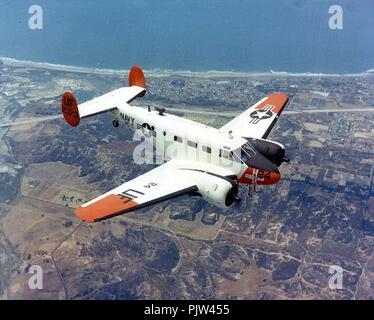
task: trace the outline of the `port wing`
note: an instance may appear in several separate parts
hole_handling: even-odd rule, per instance
[[[227,124],[220,128],[221,131],[232,131],[233,134],[237,136],[266,139],[288,101],[287,95],[280,93],[274,93],[268,97],[264,98],[241,114],[230,121]]]
[[[172,160],[130,181],[126,182],[120,186],[100,196],[76,209],[75,214],[81,219],[88,222],[97,222],[103,220],[141,208],[189,193],[193,192],[198,190],[197,186],[190,178],[188,172],[179,169]]]

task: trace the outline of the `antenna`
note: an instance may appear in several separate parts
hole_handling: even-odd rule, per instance
[[[165,108],[163,107],[155,107],[155,110],[159,112],[159,115],[163,116],[165,111]]]

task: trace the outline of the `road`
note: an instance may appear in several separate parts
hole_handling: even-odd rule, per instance
[[[299,110],[295,111],[291,110],[286,110],[281,114],[296,115],[302,114],[325,113],[337,113],[368,112],[374,112],[374,108],[366,107],[361,108],[333,109],[317,109]],[[197,114],[217,116],[217,115],[229,117],[234,117],[238,115],[244,111],[235,111],[217,112],[210,110],[195,109],[177,108],[170,108],[166,111],[172,112],[191,114]],[[49,116],[32,118],[28,120],[24,120],[12,122],[8,122],[0,123],[0,128],[41,122],[54,120],[57,119],[62,119],[62,115],[56,115],[52,116]]]
[[[26,120],[16,121],[12,122],[8,122],[0,123],[0,128],[6,127],[10,127],[12,126],[28,124],[41,122],[53,120],[57,119],[62,118],[62,115],[55,115],[53,116],[37,117]]]
[[[350,112],[348,113],[355,112],[374,112],[374,108],[364,107],[363,108],[331,109],[319,109],[299,110],[295,111],[291,110],[286,110],[281,113],[283,114],[296,115],[301,114],[324,113],[345,113]],[[208,111],[200,109],[199,110],[180,108],[170,108],[166,111],[173,112],[179,112],[192,114],[215,115],[225,116],[230,117],[235,117],[246,110],[238,111],[229,111],[223,112],[219,111],[219,113],[212,111]]]
[[[61,245],[65,242],[72,236],[74,232],[76,232],[78,228],[80,228],[83,223],[83,221],[81,221],[70,233],[63,238],[53,250],[51,253],[51,259],[53,264],[60,279],[64,292],[64,297],[66,301],[69,298],[68,293],[68,292],[64,279],[58,266],[55,260],[54,253],[59,249]]]

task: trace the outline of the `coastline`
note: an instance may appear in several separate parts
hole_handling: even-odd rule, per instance
[[[295,73],[283,71],[275,71],[271,70],[268,72],[247,72],[225,71],[213,70],[200,72],[196,71],[180,70],[154,69],[148,70],[144,70],[149,76],[160,77],[166,76],[203,77],[269,77],[279,76],[286,77],[357,77],[374,75],[374,68],[360,73],[344,74],[312,73],[311,72]],[[130,69],[106,69],[86,67],[62,65],[63,64],[54,64],[46,62],[38,62],[23,60],[19,60],[7,57],[0,57],[0,59],[3,63],[3,65],[38,68],[49,70],[63,71],[70,72],[120,76],[128,73]]]

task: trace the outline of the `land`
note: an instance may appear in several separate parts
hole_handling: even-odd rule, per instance
[[[224,211],[211,206],[199,198],[182,197],[96,224],[81,223],[73,214],[74,208],[100,194],[152,168],[148,165],[133,164],[132,153],[137,143],[132,140],[132,133],[124,128],[113,129],[111,113],[82,121],[79,127],[71,128],[61,119],[59,101],[64,90],[73,90],[80,102],[126,84],[127,74],[120,72],[97,72],[17,63],[4,61],[0,68],[0,294],[3,299],[304,299],[374,299],[374,134],[374,75],[328,76],[299,76],[252,74],[146,74],[148,85],[147,95],[133,104],[145,106],[163,105],[170,112],[218,127],[269,93],[279,91],[289,94],[290,103],[269,137],[284,144],[291,162],[280,167],[284,179],[275,186],[259,187],[251,197],[244,196],[248,190],[241,189],[242,203]],[[28,284],[30,265],[41,265],[44,276],[44,290],[30,290]],[[343,289],[333,290],[328,287],[329,269],[333,264],[343,267]]]

